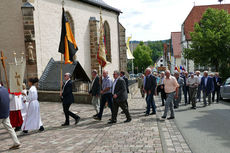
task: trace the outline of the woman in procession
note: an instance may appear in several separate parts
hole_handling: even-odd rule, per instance
[[[28,105],[27,115],[26,113],[25,119],[22,126],[22,130],[24,133],[28,133],[28,130],[35,130],[44,131],[44,128],[41,119],[40,112],[40,108],[38,100],[38,95],[37,90],[35,86],[35,85],[38,81],[38,79],[36,78],[30,78],[28,82],[28,86],[30,87],[28,95],[26,98],[26,100],[29,104]],[[23,94],[25,95],[24,92]]]

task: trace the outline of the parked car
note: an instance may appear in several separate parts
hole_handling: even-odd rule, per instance
[[[221,86],[220,91],[220,95],[221,99],[230,99],[230,76]]]

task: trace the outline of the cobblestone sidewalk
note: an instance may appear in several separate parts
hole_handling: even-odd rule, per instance
[[[158,107],[157,115],[152,115],[145,117],[144,114],[146,104],[139,94],[135,94],[129,101],[129,107],[131,114],[133,120],[129,123],[123,123],[125,116],[120,114],[118,116],[118,123],[113,125],[107,125],[108,120],[111,116],[108,108],[105,110],[102,121],[95,121],[92,117],[95,113],[91,105],[83,105],[73,104],[70,109],[82,117],[78,125],[73,125],[75,121],[71,120],[71,126],[65,127],[60,126],[64,120],[61,103],[40,103],[41,114],[45,129],[44,132],[33,131],[26,135],[24,135],[20,132],[17,133],[22,145],[19,150],[9,151],[8,149],[12,143],[11,139],[4,129],[0,126],[0,152],[12,152],[29,153],[34,152],[39,153],[63,153],[67,152],[84,153],[132,153],[146,153],[151,152],[155,153],[172,152],[189,152],[189,149],[180,133],[177,129],[173,121],[163,121],[160,119],[162,107]]]

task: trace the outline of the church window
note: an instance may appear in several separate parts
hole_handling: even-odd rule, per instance
[[[107,21],[105,21],[104,24],[104,34],[105,40],[104,38],[105,42],[105,46],[107,53],[106,58],[108,62],[112,62],[111,53],[111,44],[110,33],[110,29],[109,25]]]

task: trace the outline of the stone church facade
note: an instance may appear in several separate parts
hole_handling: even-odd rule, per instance
[[[26,79],[30,77],[41,77],[47,64],[52,57],[55,61],[60,61],[61,56],[58,50],[60,40],[61,30],[62,4],[60,0],[2,0],[0,7],[1,18],[0,30],[0,50],[2,50],[7,58],[7,63],[13,62],[13,52],[16,52],[18,57],[20,57],[22,52],[25,54],[25,59],[27,60]],[[99,33],[99,29],[100,9],[101,11],[104,24],[106,44],[108,65],[104,68],[109,71],[110,77],[114,70],[121,70],[126,71],[127,59],[126,60],[125,28],[119,23],[119,16],[121,11],[108,5],[101,0],[65,0],[64,7],[78,46],[78,51],[75,58],[82,66],[89,78],[91,78],[91,72],[93,68],[99,70],[99,66],[96,57],[98,49]],[[5,78],[4,77],[1,69],[1,78]]]

